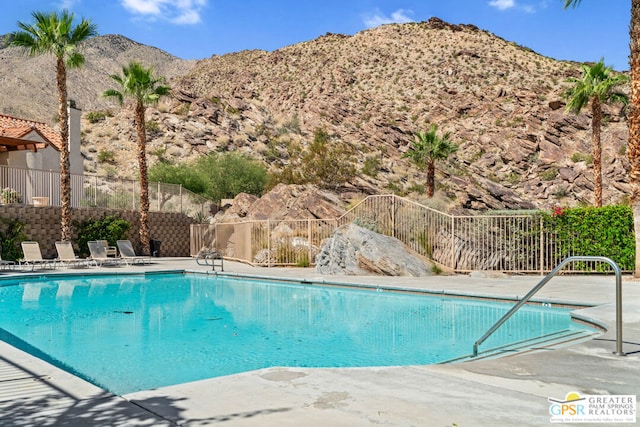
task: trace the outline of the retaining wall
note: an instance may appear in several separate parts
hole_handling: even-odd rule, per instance
[[[60,222],[61,208],[56,206],[35,206],[14,204],[0,206],[0,219],[16,219],[25,224],[24,232],[29,240],[39,241],[43,257],[48,258],[55,258],[57,254],[55,247],[55,242],[60,240],[61,234]],[[174,257],[190,256],[190,225],[196,223],[193,219],[183,214],[175,213],[149,212],[150,226],[150,238],[161,241],[160,256]],[[139,224],[138,211],[127,210],[127,211],[96,208],[72,208],[72,221],[83,221],[91,219],[100,219],[106,215],[115,215],[131,223],[132,226],[125,237],[131,241],[137,253],[142,253],[139,236]],[[72,229],[72,240],[77,241],[77,230]]]

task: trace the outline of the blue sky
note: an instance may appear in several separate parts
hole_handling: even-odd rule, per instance
[[[352,35],[357,32],[386,23],[397,22],[425,21],[434,16],[452,23],[472,24],[549,57],[577,61],[596,61],[604,57],[605,63],[620,71],[628,69],[629,40],[628,33],[631,0],[583,0],[579,8],[564,10],[562,0],[271,0],[1,0],[0,35],[15,31],[17,21],[32,23],[31,12],[36,10],[45,12],[67,8],[78,17],[89,18],[97,24],[100,34],[120,34],[139,42],[157,47],[184,59],[198,59],[246,49],[262,49],[271,51],[289,45],[313,39],[328,32]]]

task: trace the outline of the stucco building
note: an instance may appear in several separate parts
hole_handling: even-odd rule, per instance
[[[61,141],[58,131],[45,123],[3,115],[0,114],[0,202],[7,203],[45,204],[51,203],[56,204],[60,196],[59,187],[60,157]],[[83,172],[83,163],[80,148],[81,137],[80,130],[81,109],[76,108],[74,101],[70,101],[68,106],[69,116],[69,142],[68,146],[70,162],[70,171],[72,175],[82,176]],[[72,187],[72,198],[81,196],[74,192]],[[76,188],[81,192],[81,186]]]

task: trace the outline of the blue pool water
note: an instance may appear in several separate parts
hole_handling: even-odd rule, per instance
[[[194,274],[155,274],[151,275],[69,276],[57,279],[27,279],[0,282],[0,339],[42,358],[117,394],[121,394],[274,366],[301,367],[342,367],[407,365],[436,363],[470,354],[474,342],[513,305],[370,290],[337,288],[287,283],[268,282]],[[585,328],[570,321],[569,310],[549,307],[526,306],[482,345],[482,350],[560,330]]]

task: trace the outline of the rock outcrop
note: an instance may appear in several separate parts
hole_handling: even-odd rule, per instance
[[[321,274],[336,275],[362,275],[411,276],[415,277],[428,276],[432,274],[432,266],[407,248],[397,239],[379,234],[354,224],[350,224],[337,228],[330,238],[326,240],[320,252],[316,257],[316,271]]]
[[[328,219],[335,219],[344,213],[343,202],[335,195],[311,185],[289,185],[279,184],[260,198],[243,193],[236,196],[230,206],[223,206],[221,211],[216,214],[214,221],[218,223],[233,222],[253,220],[270,220],[274,221],[283,220]]]

